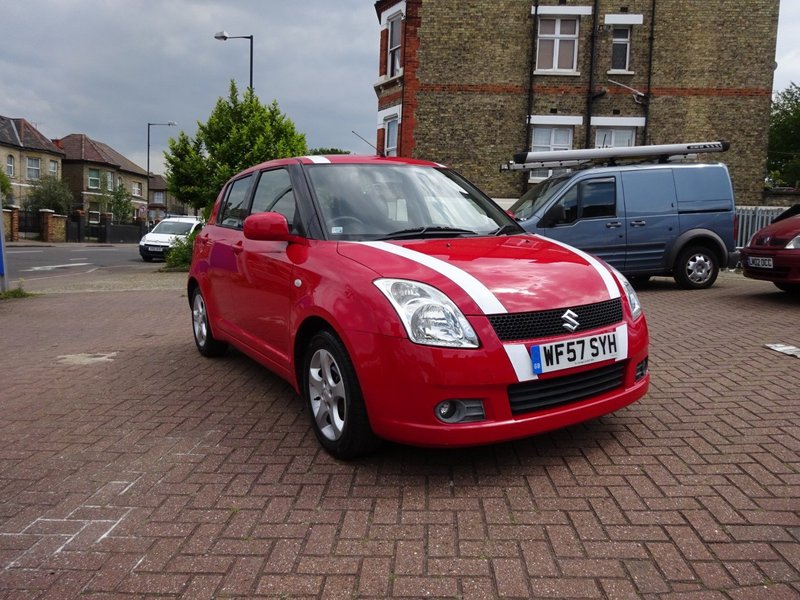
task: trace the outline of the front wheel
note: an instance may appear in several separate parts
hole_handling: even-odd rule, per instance
[[[713,285],[719,273],[719,264],[716,255],[706,247],[700,246],[694,246],[682,250],[674,266],[674,279],[679,286],[685,289],[704,289]]]
[[[334,457],[345,460],[353,459],[368,453],[375,449],[379,443],[370,426],[362,394],[352,362],[342,342],[331,331],[323,330],[313,336],[306,349],[303,362],[302,392],[309,411],[314,432],[322,447]]]
[[[199,352],[204,356],[209,357],[215,357],[223,355],[227,351],[228,345],[214,338],[209,323],[207,307],[199,287],[194,290],[192,298],[192,320],[194,339]]]

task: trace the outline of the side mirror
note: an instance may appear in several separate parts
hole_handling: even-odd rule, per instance
[[[290,233],[288,223],[285,217],[281,214],[273,212],[253,213],[245,219],[243,229],[245,238],[258,241],[288,241],[295,236]]]
[[[557,203],[547,210],[539,222],[538,226],[544,228],[551,227],[565,220],[566,218],[566,214],[563,204]]]

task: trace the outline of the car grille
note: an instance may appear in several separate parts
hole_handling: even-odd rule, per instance
[[[571,375],[544,380],[536,380],[509,385],[508,393],[511,410],[513,415],[517,415],[575,402],[586,399],[617,389],[623,385],[627,361],[621,361],[604,367]]]
[[[488,318],[501,341],[508,341],[567,335],[613,324],[622,321],[622,302],[620,298],[597,303],[573,307],[534,312],[489,315]],[[566,329],[562,318],[567,310],[573,311],[577,316],[578,326],[574,332]]]

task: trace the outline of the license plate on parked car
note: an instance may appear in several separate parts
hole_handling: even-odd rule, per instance
[[[754,257],[752,256],[748,258],[748,262],[749,266],[753,267],[773,269],[773,261],[772,257]]]
[[[533,346],[530,350],[534,373],[538,374],[624,357],[621,341],[617,335],[621,333],[619,329],[611,332],[574,339]]]
[[[161,252],[163,251],[163,247],[157,246],[150,246],[149,248],[148,246],[148,251],[153,252]]]

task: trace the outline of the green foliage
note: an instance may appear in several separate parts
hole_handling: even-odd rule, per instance
[[[194,240],[201,229],[197,229],[184,239],[176,239],[175,243],[170,249],[165,258],[166,266],[171,269],[181,269],[185,268],[187,270],[191,263]]]
[[[332,147],[322,147],[318,148],[314,148],[308,151],[308,155],[341,155],[350,154],[350,151]]]
[[[35,212],[42,209],[48,209],[53,210],[57,214],[65,215],[69,213],[72,207],[73,201],[73,196],[67,184],[58,178],[47,176],[35,181],[25,203],[27,209]]]
[[[18,285],[18,287],[10,289],[4,292],[0,292],[0,300],[12,299],[21,298],[26,298],[35,295],[23,290],[21,282]]]
[[[12,189],[10,180],[4,171],[0,171],[0,200],[2,200],[10,197]]]
[[[123,186],[119,186],[113,191],[104,191],[102,195],[101,205],[104,211],[113,213],[113,219],[114,223],[127,223],[132,220],[133,210],[132,196],[127,192]]]
[[[772,105],[769,132],[768,161],[768,172],[779,172],[779,179],[791,186],[797,185],[800,180],[800,87],[792,82],[789,87],[777,94]]]
[[[231,81],[228,98],[219,98],[206,123],[198,122],[198,133],[193,139],[181,131],[177,139],[169,139],[169,149],[165,154],[167,179],[169,191],[180,201],[199,209],[212,204],[221,188],[228,179],[243,169],[271,159],[307,154],[305,136],[297,131],[293,122],[280,112],[276,100],[267,106],[261,103],[249,87],[240,99],[235,82]]]

